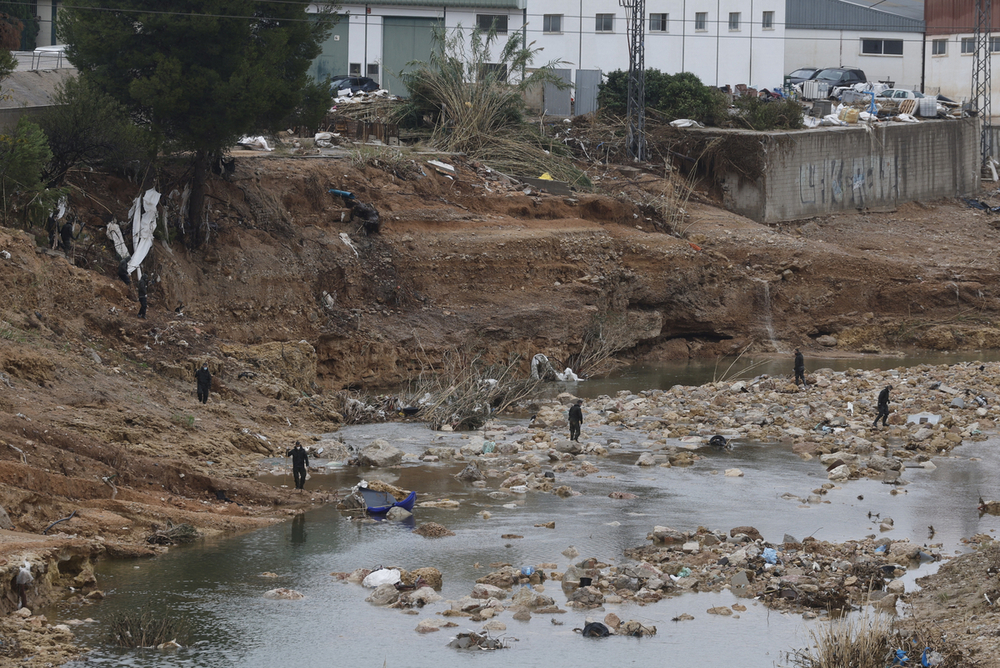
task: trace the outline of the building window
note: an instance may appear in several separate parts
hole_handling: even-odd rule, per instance
[[[476,14],[477,24],[480,30],[485,31],[495,30],[496,34],[507,34],[508,30],[508,15],[498,15]]]
[[[932,55],[946,55],[947,51],[947,47],[948,39],[937,39],[932,41]]]
[[[740,12],[729,12],[729,31],[740,31],[741,14]]]
[[[1000,52],[1000,37],[990,37],[990,51],[994,53]]]
[[[707,31],[707,20],[708,12],[696,12],[695,15],[695,31]]]
[[[668,32],[669,14],[665,13],[651,13],[649,16],[649,32]]]
[[[349,76],[361,76],[361,63],[349,63]]]
[[[598,32],[610,33],[614,32],[614,22],[615,14],[596,14],[596,25],[595,30]]]
[[[547,14],[543,16],[543,32],[548,33],[562,33],[562,21],[563,15],[559,14]]]
[[[478,80],[484,80],[488,78],[492,78],[497,81],[506,82],[508,72],[506,63],[485,63],[479,66],[478,73]]]
[[[774,30],[774,11],[764,11],[762,14],[762,19],[761,26],[763,30]]]
[[[367,76],[377,82],[378,82],[379,78],[379,63],[371,63],[367,65]]]
[[[861,39],[861,53],[865,55],[903,55],[903,40]]]
[[[975,43],[974,38],[961,38],[961,54],[971,54],[975,52]]]

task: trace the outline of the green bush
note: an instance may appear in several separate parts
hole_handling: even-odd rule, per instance
[[[741,97],[734,100],[734,105],[738,112],[733,118],[734,124],[753,130],[762,131],[781,129],[799,129],[803,127],[803,107],[798,101],[786,98],[779,100],[768,100],[752,97]]]
[[[727,107],[726,98],[718,89],[703,84],[697,76],[691,73],[665,74],[656,69],[646,69],[645,80],[645,97],[646,107],[657,111],[669,120],[688,117],[706,124],[717,125],[725,120]],[[598,99],[602,112],[620,115],[627,114],[628,72],[618,70],[608,74],[607,80],[600,85]]]

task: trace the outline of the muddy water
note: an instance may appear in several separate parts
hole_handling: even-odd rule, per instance
[[[97,648],[104,623],[114,612],[146,604],[188,619],[195,645],[175,652],[96,650],[85,665],[176,666],[265,666],[288,665],[421,667],[467,665],[564,667],[681,665],[763,667],[784,665],[782,652],[807,645],[814,624],[798,616],[772,613],[753,601],[740,601],[728,593],[686,595],[648,606],[608,605],[605,610],[538,616],[525,623],[501,614],[512,649],[490,653],[464,653],[445,647],[453,633],[481,626],[456,617],[459,627],[425,635],[413,632],[417,622],[444,608],[439,602],[413,616],[364,603],[367,590],[335,580],[328,573],[384,564],[412,568],[434,565],[444,573],[443,597],[454,600],[469,592],[475,579],[487,573],[492,561],[521,566],[555,561],[564,570],[569,561],[560,553],[572,544],[585,556],[620,564],[623,549],[642,544],[653,525],[664,524],[688,530],[703,526],[721,529],[754,524],[769,541],[778,542],[787,534],[838,541],[879,532],[869,512],[894,518],[896,529],[886,535],[925,542],[930,524],[949,553],[959,548],[960,538],[1000,527],[1000,518],[977,515],[977,496],[1000,498],[994,472],[1000,461],[1000,440],[969,444],[939,462],[937,470],[906,469],[906,494],[890,495],[891,487],[867,480],[848,482],[813,506],[781,498],[786,491],[803,498],[826,480],[817,462],[803,462],[782,447],[763,444],[743,446],[731,452],[702,451],[706,458],[687,468],[643,470],[633,465],[640,449],[636,434],[609,428],[586,430],[585,440],[621,439],[623,448],[596,462],[602,472],[585,477],[561,476],[556,480],[583,493],[569,500],[538,493],[497,501],[451,477],[461,467],[451,464],[411,464],[389,474],[389,481],[420,492],[419,500],[448,497],[461,501],[459,510],[417,509],[417,522],[437,521],[456,532],[454,537],[428,540],[410,533],[410,526],[390,523],[358,524],[329,507],[310,512],[303,519],[254,533],[175,550],[154,561],[104,563],[97,577],[110,597],[99,605],[50,610],[50,619],[94,617],[99,623],[76,628],[83,642]],[[431,444],[463,442],[460,435],[431,432],[419,425],[388,424],[351,428],[341,432],[348,443],[364,444],[377,437],[388,437],[409,453],[418,453]],[[571,632],[588,618],[601,619],[607,611],[659,628],[655,638],[584,639]],[[312,476],[306,487],[341,489],[357,481],[356,472],[334,467],[329,474]],[[273,587],[289,587],[307,595],[303,601],[268,601],[260,595]],[[741,602],[749,606],[738,618],[706,615],[707,608]],[[544,587],[560,606],[567,600],[558,583]],[[631,501],[608,499],[613,490],[626,490],[640,495]],[[721,472],[736,466],[745,472],[742,478],[725,478]],[[669,620],[686,611],[696,620],[676,623]],[[291,485],[290,477],[277,476],[272,482]],[[555,530],[533,526],[555,520]],[[925,567],[908,575],[908,580],[930,571]],[[493,514],[488,521],[477,515],[483,509]],[[260,577],[265,570],[278,574],[277,578]]]

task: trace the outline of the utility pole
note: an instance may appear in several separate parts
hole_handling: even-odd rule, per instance
[[[627,155],[634,160],[642,161],[646,159],[645,114],[645,77],[644,52],[645,0],[619,0],[621,5],[625,10],[627,25],[627,37],[629,52],[628,96],[627,101]]]
[[[976,22],[974,36],[975,46],[972,85],[973,104],[977,110],[981,126],[981,168],[986,169],[992,156],[991,109],[991,20],[992,16],[991,0],[975,0]]]

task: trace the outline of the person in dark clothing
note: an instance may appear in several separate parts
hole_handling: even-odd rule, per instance
[[[118,278],[124,282],[126,286],[130,286],[131,282],[128,268],[130,257],[125,257],[120,260],[117,271]]]
[[[141,319],[146,319],[147,303],[147,280],[144,274],[139,280],[137,284],[138,295],[138,299],[140,303],[140,309],[137,317]]]
[[[198,399],[202,404],[207,403],[211,385],[212,376],[208,368],[207,361],[202,366],[195,374],[197,385],[197,395]]]
[[[61,247],[65,254],[69,254],[72,250],[74,240],[78,238],[80,233],[74,234],[74,226],[72,222],[68,221],[60,228]]]
[[[887,419],[889,415],[889,393],[893,388],[890,384],[882,390],[878,396],[878,411],[875,419],[873,423],[873,427],[877,427],[879,419],[882,419],[883,427],[887,426]]]
[[[802,385],[806,387],[806,382],[804,376],[804,359],[802,354],[798,348],[795,348],[794,363],[795,382],[797,386],[801,380]]]
[[[296,441],[295,447],[286,452],[286,456],[292,456],[292,467],[294,480],[296,489],[304,489],[304,485],[306,478],[306,469],[308,465],[308,455],[305,449],[302,447],[300,442]]]
[[[355,199],[345,199],[345,203],[351,208],[351,213],[350,222],[359,219],[367,236],[378,233],[380,229],[380,218],[376,209],[371,205],[363,203]]]
[[[583,417],[582,412],[582,400],[577,400],[575,404],[569,409],[568,416],[570,431],[570,440],[578,442],[580,434]]]

